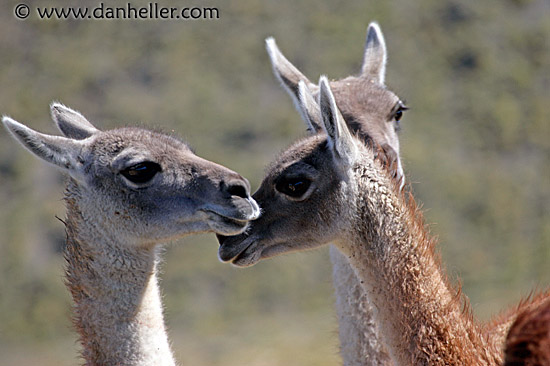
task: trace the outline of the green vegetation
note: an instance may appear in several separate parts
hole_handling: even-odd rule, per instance
[[[477,316],[483,319],[525,296],[538,285],[540,289],[550,284],[550,126],[547,109],[550,102],[550,10],[545,0],[466,1],[408,0],[300,1],[213,1],[165,2],[166,6],[218,6],[219,20],[97,20],[15,20],[12,9],[18,2],[9,0],[0,6],[0,111],[46,133],[57,133],[48,115],[48,105],[54,99],[80,111],[102,129],[135,123],[180,134],[203,156],[241,172],[257,188],[265,164],[288,143],[304,133],[304,128],[289,98],[274,79],[262,40],[273,35],[284,53],[314,81],[323,72],[336,79],[358,71],[368,21],[379,21],[389,46],[388,83],[411,107],[402,122],[402,158],[416,197],[423,203],[432,231],[440,237],[442,257],[452,277],[460,276]],[[165,296],[167,321],[177,358],[186,365],[339,365],[337,331],[333,305],[330,264],[326,249],[271,260],[248,269],[235,269],[216,260],[217,245],[213,235],[189,237],[168,247],[162,285]],[[62,176],[57,170],[40,162],[16,144],[4,131],[0,133],[0,354],[7,365],[75,365],[78,350],[70,326],[70,300],[62,281],[64,226],[54,216],[64,218]],[[48,6],[69,4],[52,0]],[[29,1],[36,7],[45,2]]]

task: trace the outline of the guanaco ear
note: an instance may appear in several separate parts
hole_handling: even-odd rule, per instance
[[[54,136],[43,134],[33,130],[18,122],[8,117],[4,116],[2,120],[3,124],[12,135],[17,140],[28,150],[38,157],[65,170],[69,171],[73,175],[79,171],[82,164],[79,157],[84,144],[80,141],[58,136]]]
[[[371,79],[383,84],[385,80],[385,71],[387,59],[387,54],[386,47],[383,35],[379,25],[375,22],[371,22],[368,27],[365,45],[364,56],[361,72],[362,77]]]
[[[67,137],[79,140],[84,139],[100,131],[94,127],[85,117],[78,112],[58,103],[53,102],[50,107],[52,118],[59,130]]]
[[[299,99],[299,90],[298,86],[300,81],[304,81],[311,91],[315,91],[319,88],[314,84],[290,62],[286,58],[281,52],[277,46],[274,38],[270,37],[266,39],[266,47],[272,66],[274,74],[294,101],[296,107],[300,112]]]
[[[353,165],[357,156],[357,147],[344,119],[337,106],[327,78],[325,76],[321,76],[319,83],[320,88],[319,103],[323,125],[328,137],[328,143],[335,156],[345,168]]]
[[[322,130],[321,121],[321,115],[319,106],[308,87],[306,85],[304,81],[300,81],[299,84],[299,110],[302,116],[302,118],[305,122],[308,130],[311,134],[315,134]]]

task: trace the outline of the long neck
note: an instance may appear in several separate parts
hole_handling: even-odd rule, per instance
[[[82,355],[87,365],[175,365],[169,345],[163,321],[162,306],[156,275],[157,256],[154,248],[137,248],[127,245],[121,246],[114,237],[109,237],[101,227],[97,225],[79,209],[77,199],[69,196],[66,200],[68,211],[66,227],[67,232],[66,263],[66,284],[72,295],[74,302],[74,311],[73,322],[80,336],[80,342],[83,348]]]
[[[384,346],[375,320],[372,306],[353,268],[347,258],[335,247],[331,245],[330,254],[333,270],[333,280],[335,289],[336,307],[339,327],[340,351],[344,366],[388,366],[393,364]]]
[[[497,365],[502,359],[500,351],[492,349],[471,316],[463,311],[468,305],[460,293],[449,284],[440,266],[439,258],[434,253],[434,242],[427,233],[416,209],[391,187],[391,183],[383,177],[368,178],[369,172],[358,172],[361,180],[357,202],[357,222],[347,241],[340,243],[343,250],[348,256],[358,275],[375,310],[375,316],[381,332],[393,360],[398,364],[409,365]]]

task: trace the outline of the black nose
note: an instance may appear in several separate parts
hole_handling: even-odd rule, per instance
[[[243,198],[247,199],[249,195],[249,191],[248,188],[243,181],[237,180],[229,182],[226,185],[225,183],[223,188],[229,195]]]

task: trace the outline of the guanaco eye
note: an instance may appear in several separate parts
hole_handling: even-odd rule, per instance
[[[279,180],[276,184],[276,190],[284,194],[294,198],[298,198],[304,195],[310,186],[312,181],[304,177],[295,177],[293,178],[284,178]]]
[[[402,118],[403,112],[403,110],[402,109],[398,109],[395,113],[394,118],[397,122],[398,121]]]
[[[399,102],[396,106],[392,116],[395,121],[398,122],[400,121],[403,116],[404,111],[408,110],[409,108],[405,106],[402,102]]]
[[[136,164],[125,169],[120,172],[125,178],[132,182],[137,184],[141,184],[149,182],[157,173],[161,171],[161,168],[159,164],[152,162],[144,162]]]

